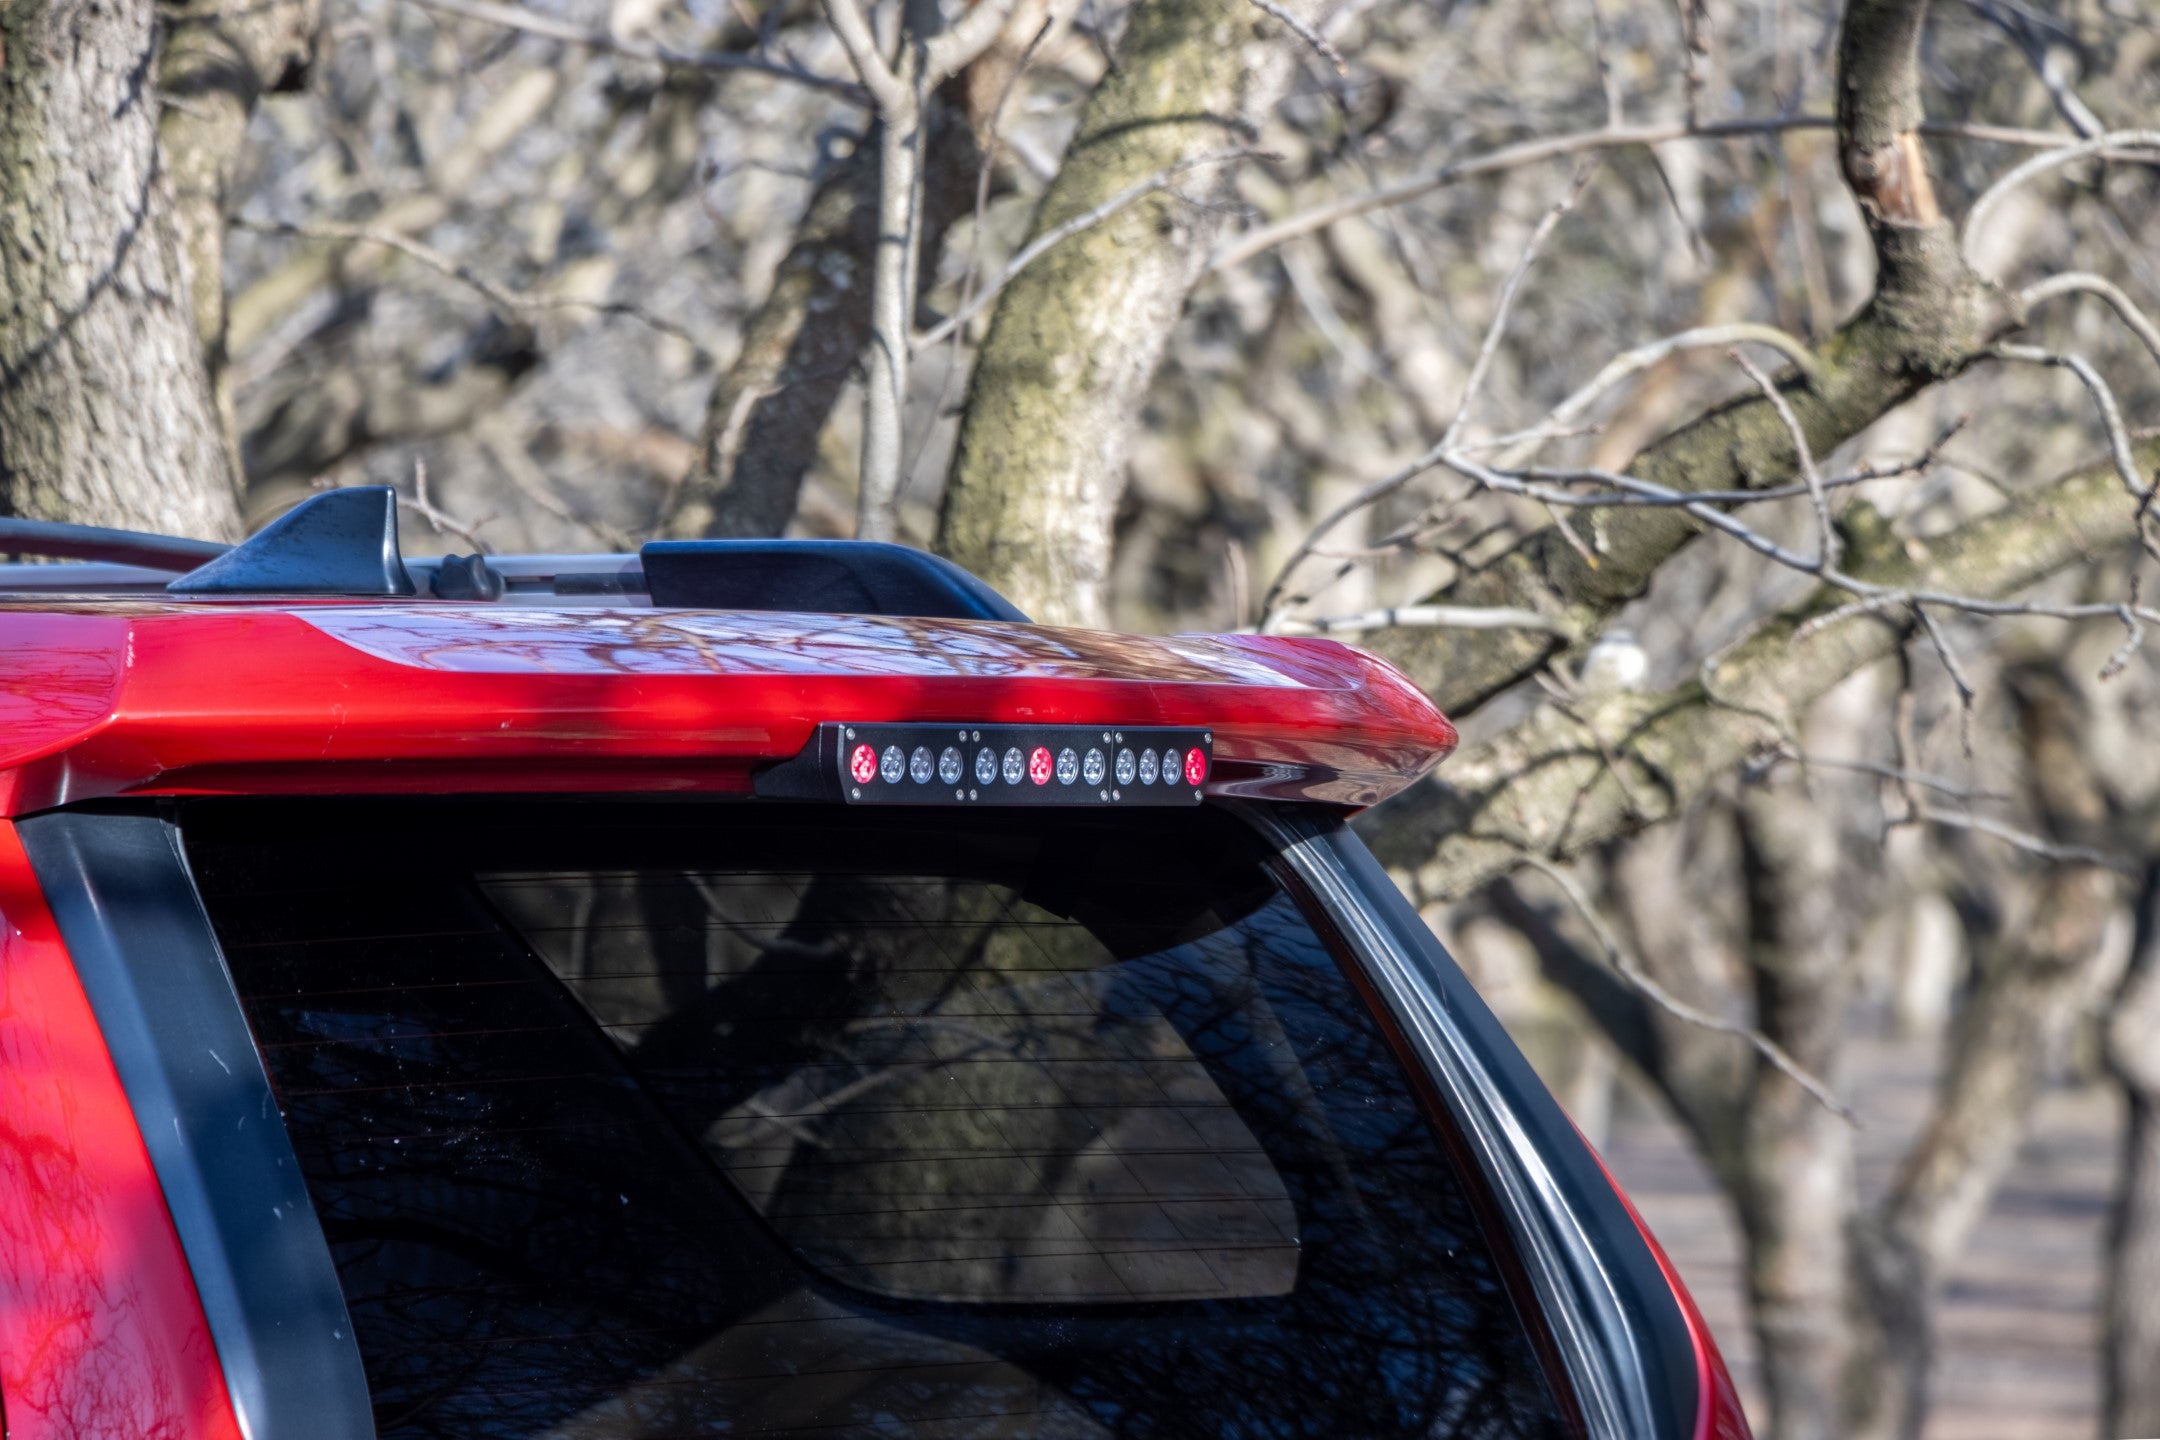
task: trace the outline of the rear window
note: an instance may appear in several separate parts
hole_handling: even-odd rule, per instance
[[[1118,815],[895,814],[736,805],[324,807],[200,807],[187,824],[189,851],[341,1274],[382,1436],[582,1440],[706,1436],[1547,1436],[1564,1426],[1464,1182],[1340,959],[1243,825],[1213,810]]]

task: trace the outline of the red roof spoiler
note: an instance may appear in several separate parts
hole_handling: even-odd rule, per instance
[[[1234,635],[1152,638],[994,622],[846,615],[328,603],[286,605],[111,603],[0,612],[0,816],[117,795],[606,792],[749,793],[756,769],[798,755],[822,721],[1206,726],[1215,736],[1207,793],[1363,807],[1402,790],[1455,747],[1456,731],[1423,694],[1386,663],[1329,639]]]

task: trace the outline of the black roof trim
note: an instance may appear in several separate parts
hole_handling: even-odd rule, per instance
[[[882,615],[1027,623],[1027,617],[982,580],[947,560],[906,546],[865,540],[772,540],[650,541],[638,553],[653,605],[702,609]]]
[[[111,528],[0,516],[0,553],[99,562],[174,572],[190,571],[225,554],[231,547],[221,543]]]

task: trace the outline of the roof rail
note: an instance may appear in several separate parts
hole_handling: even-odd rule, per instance
[[[399,548],[396,493],[390,486],[333,489],[311,497],[238,546],[45,522],[0,520],[0,549],[103,563],[75,565],[0,565],[0,593],[383,598],[426,597],[452,601],[632,605],[711,610],[848,614],[1026,623],[1027,617],[982,580],[942,558],[903,545],[845,540],[762,539],[649,542],[635,555],[451,555],[404,560]]]
[[[96,562],[170,572],[190,571],[227,552],[231,547],[221,543],[126,530],[31,519],[0,517],[0,553]]]

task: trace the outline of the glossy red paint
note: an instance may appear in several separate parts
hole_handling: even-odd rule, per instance
[[[111,602],[70,607],[0,607],[0,814],[17,815],[71,801],[119,794],[614,791],[746,791],[755,766],[800,752],[818,721],[957,721],[1209,726],[1215,738],[1209,792],[1367,806],[1405,787],[1455,746],[1455,731],[1421,692],[1383,662],[1328,639],[1249,636],[1142,637],[997,623],[853,616],[329,603],[284,605]]]
[[[144,1437],[148,1440],[240,1440],[223,1375],[188,1269],[128,1101],[12,824],[0,820],[0,1390],[9,1440],[77,1440],[83,1436]]]

